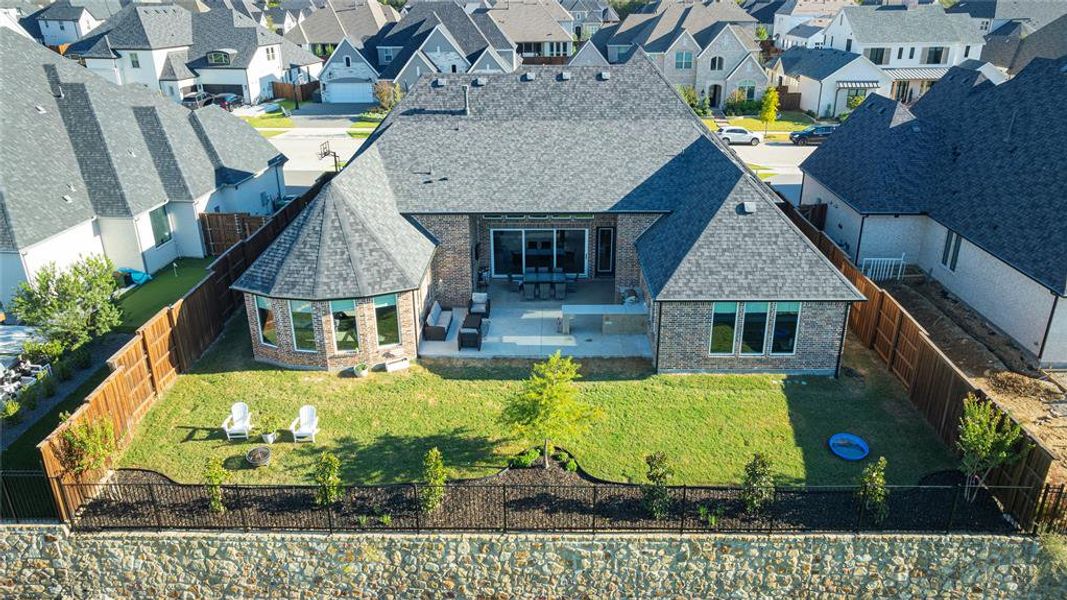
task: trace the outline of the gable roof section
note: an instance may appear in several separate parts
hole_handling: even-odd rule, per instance
[[[800,167],[862,214],[926,214],[1060,295],[1067,293],[1067,240],[1062,219],[1062,165],[1067,164],[1067,149],[1057,141],[1067,135],[1067,119],[1046,117],[1067,91],[1067,57],[1054,60],[1036,59],[1015,78],[994,87],[977,72],[955,67],[909,110],[890,100],[873,95]],[[878,156],[877,165],[855,159],[859,156]]]
[[[772,67],[780,65],[784,73],[792,77],[803,76],[817,81],[821,81],[854,61],[861,59],[861,55],[833,49],[823,48],[792,47],[788,49],[772,62]]]
[[[348,39],[344,39],[334,50],[323,66],[323,72],[327,71],[335,61],[343,62],[344,57],[349,57],[354,61],[358,60],[368,65],[377,76],[377,72],[374,66]]]
[[[33,245],[94,216],[129,217],[167,201],[189,201],[215,190],[221,172],[257,173],[284,160],[273,146],[240,120],[212,106],[192,112],[142,87],[113,85],[97,75],[11,31],[0,29],[0,119],[5,125],[5,143],[0,146],[0,191],[5,209],[2,250],[15,250]],[[31,156],[48,156],[45,163],[25,159]],[[203,122],[202,135],[197,123]]]
[[[188,11],[175,5],[144,5],[130,4],[84,37],[68,46],[67,54],[88,58],[117,58],[115,50],[162,49],[189,46],[193,43],[192,16]]]
[[[1067,55],[1067,13],[1033,32],[1028,24],[1012,23],[1005,25],[986,37],[986,42],[981,55],[982,59],[1005,69],[1012,75],[1019,73],[1035,58],[1056,58]]]
[[[385,7],[375,0],[360,0],[344,4],[327,3],[325,7],[309,14],[283,37],[299,45],[316,44],[339,44],[344,38],[360,44],[380,31],[384,26],[397,20],[399,16],[389,7]]]
[[[366,40],[364,54],[376,66],[384,79],[396,79],[435,27],[442,26],[455,41],[468,63],[473,63],[488,46],[498,47],[483,32],[483,26],[477,23],[474,15],[468,13],[457,3],[450,1],[429,1],[410,4],[405,15],[398,22],[387,25],[378,34]],[[378,64],[378,51],[380,47],[402,48],[388,65]],[[504,36],[498,31],[490,35],[498,40]],[[483,21],[493,22],[487,15]],[[513,48],[508,41],[507,49]]]
[[[338,176],[324,187],[321,192],[233,285],[233,289],[276,298],[323,300],[369,297],[417,288],[429,268],[435,245],[414,225],[395,210],[380,155],[372,148],[361,154]]]
[[[80,19],[83,11],[88,11],[96,20],[101,21],[120,11],[128,2],[122,2],[118,0],[58,0],[33,15],[38,20],[75,21]]]
[[[578,66],[608,66],[609,64],[605,57],[603,56],[592,41],[585,41],[580,47],[576,53],[569,59],[568,64]]]
[[[962,0],[945,10],[949,13],[964,13],[975,19],[1006,20],[1026,23],[1034,29],[1039,29],[1067,13],[1067,3],[1062,0]]]
[[[898,5],[852,6],[844,8],[840,11],[848,21],[857,41],[864,44],[892,44],[951,43],[982,44],[984,40],[978,27],[967,14],[947,14],[939,4],[929,4],[910,7]]]
[[[557,9],[569,17],[571,16],[554,0],[550,0],[550,3],[538,2],[509,1],[499,2],[487,12],[509,39],[519,42],[572,42],[572,33],[566,30],[559,22],[559,16],[552,13]]]
[[[675,42],[682,30],[689,32],[703,49],[728,25],[755,25],[756,20],[733,2],[714,2],[707,5],[695,3],[660,2],[646,6],[647,11],[629,15],[619,26],[607,45],[641,45],[648,53],[663,53]],[[752,35],[741,35],[742,40]]]

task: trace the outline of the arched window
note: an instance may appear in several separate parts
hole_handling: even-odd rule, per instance
[[[351,67],[351,57],[345,55],[344,60],[345,67]]]
[[[719,71],[723,70],[724,61],[722,56],[716,56],[711,59],[710,66],[711,71]]]

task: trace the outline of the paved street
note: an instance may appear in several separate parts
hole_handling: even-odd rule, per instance
[[[731,146],[746,163],[758,165],[765,167],[774,172],[774,176],[770,178],[769,183],[789,199],[794,202],[799,199],[802,176],[798,166],[817,148],[809,146],[796,146],[788,142],[768,142],[755,147],[747,146]]]
[[[350,137],[346,128],[316,128],[312,129],[294,129],[267,139],[281,152],[290,158],[284,168],[288,194],[299,194],[314,182],[322,172],[335,170],[333,157],[319,158],[319,151],[323,142],[328,142],[331,150],[337,153],[339,161],[342,165],[347,162],[360,146],[364,139]]]
[[[300,128],[345,128],[349,127],[358,120],[358,116],[376,106],[372,104],[355,104],[339,103],[333,104],[311,103],[303,103],[300,108],[292,111],[292,120],[295,127]]]

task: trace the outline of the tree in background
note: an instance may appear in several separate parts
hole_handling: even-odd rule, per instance
[[[760,41],[766,41],[769,37],[768,31],[764,25],[760,24],[755,31],[756,39]]]
[[[678,85],[677,88],[681,96],[690,107],[695,109],[698,103],[698,96],[694,87],[686,85]]]
[[[765,129],[765,135],[769,128],[769,125],[777,121],[779,105],[779,96],[776,88],[772,87],[768,87],[763,96],[759,115],[759,119],[764,123]]]
[[[852,111],[859,107],[863,102],[865,100],[865,96],[853,96],[848,98],[846,105],[848,110]]]
[[[991,471],[1000,466],[1016,463],[1029,449],[1028,445],[1019,443],[1023,440],[1023,432],[1019,425],[1013,422],[992,403],[979,401],[973,394],[968,394],[964,401],[964,413],[960,420],[957,445],[962,454],[961,466],[967,478],[966,485],[966,496],[970,502],[976,498],[979,489]]]
[[[550,440],[581,435],[601,414],[597,408],[577,400],[577,387],[574,382],[580,376],[578,372],[580,365],[557,351],[545,361],[534,364],[529,378],[524,381],[522,390],[507,400],[499,420],[503,424],[511,427],[520,435],[543,441],[544,468],[548,468],[550,453]]]
[[[380,110],[384,112],[389,112],[403,99],[404,93],[399,84],[383,80],[376,83],[373,88],[375,99],[378,101]]]
[[[12,300],[12,311],[26,324],[38,327],[48,340],[56,340],[67,350],[78,348],[93,338],[107,333],[121,322],[121,312],[113,296],[118,284],[113,276],[115,267],[107,257],[87,256],[61,272],[53,262],[38,270],[32,281],[22,281]]]
[[[429,450],[424,457],[423,470],[423,477],[426,483],[420,491],[420,504],[423,512],[429,513],[438,509],[443,503],[446,491],[446,474],[442,455],[438,448],[434,447]]]

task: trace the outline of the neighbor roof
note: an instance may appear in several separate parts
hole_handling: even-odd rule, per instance
[[[101,21],[120,11],[127,2],[120,2],[120,0],[58,0],[34,15],[37,20],[78,21],[84,11],[88,11],[96,20]]]
[[[1056,58],[1067,55],[1067,13],[1034,32],[1027,23],[1012,23],[1003,26],[988,36],[981,55],[982,59],[1005,69],[1009,74],[1014,75],[1023,69],[1035,58]]]
[[[984,40],[977,25],[967,14],[947,14],[939,4],[909,6],[900,5],[852,6],[840,10],[851,25],[857,41],[864,44],[893,44],[948,43],[982,44]]]
[[[81,66],[5,28],[0,33],[0,122],[4,122],[4,143],[0,147],[0,193],[4,215],[0,227],[0,250],[18,251],[94,217],[130,217],[167,201],[194,201],[225,183],[237,183],[285,160],[276,149],[242,121],[213,106],[193,112],[143,87],[114,85]]]
[[[563,28],[559,21],[561,17],[552,13],[556,8],[570,18],[569,13],[553,0],[548,3],[533,0],[498,2],[488,13],[508,37],[516,42],[571,42],[573,33]]]
[[[945,11],[949,13],[964,13],[975,19],[1006,20],[1025,22],[1035,29],[1039,29],[1067,13],[1067,1],[1061,0],[962,0]]]
[[[775,195],[746,169],[743,163],[699,121],[646,55],[640,54],[625,65],[586,67],[527,66],[511,74],[446,75],[420,79],[338,176],[324,187],[321,198],[337,206],[368,212],[366,220],[390,220],[382,229],[397,233],[395,239],[369,240],[386,259],[405,263],[404,284],[414,288],[420,267],[429,263],[428,251],[412,244],[411,230],[400,226],[399,214],[415,218],[428,213],[520,213],[630,212],[663,214],[639,237],[635,248],[651,294],[658,300],[737,299],[858,300],[862,297],[775,206]],[[337,257],[316,233],[309,242],[281,241],[269,259],[235,287],[268,295],[313,293],[300,278],[321,281],[320,270],[347,282],[344,294],[379,292],[370,276],[352,276],[345,256]],[[276,286],[274,273],[289,255],[297,255],[290,286]],[[741,214],[740,203],[755,203],[755,213]],[[402,260],[395,253],[411,251],[416,257]],[[328,266],[312,267],[312,255]],[[333,288],[318,297],[341,293]],[[322,221],[314,212],[309,222]]]
[[[823,32],[825,27],[804,23],[796,26],[787,32],[786,35],[804,39],[808,39]]]
[[[611,38],[607,41],[607,45],[640,45],[647,53],[663,53],[684,33],[688,32],[703,49],[728,25],[756,24],[756,20],[733,2],[714,2],[710,4],[660,2],[648,6],[641,12],[631,14],[620,24]],[[750,33],[740,33],[739,38],[751,48],[757,48]]]
[[[289,40],[300,45],[315,44],[339,44],[344,38],[360,46],[366,39],[376,34],[386,25],[397,21],[400,17],[393,8],[383,5],[376,0],[359,0],[345,4],[327,4],[324,8],[314,11],[283,36]]]
[[[781,65],[784,73],[792,77],[804,76],[811,79],[820,81],[854,61],[861,59],[861,55],[834,49],[822,48],[809,48],[796,46],[788,49],[773,62],[772,66]]]
[[[1067,56],[1056,60],[1036,59],[1013,79],[994,87],[977,72],[955,67],[909,109],[889,99],[871,95],[821,147],[801,164],[801,168],[862,214],[926,214],[1060,295],[1067,293],[1067,240],[1062,217],[1063,164],[1067,164],[1067,148],[1060,142],[1067,134],[1067,119],[1052,117],[1067,92]],[[879,156],[876,164],[856,158],[860,156]]]

